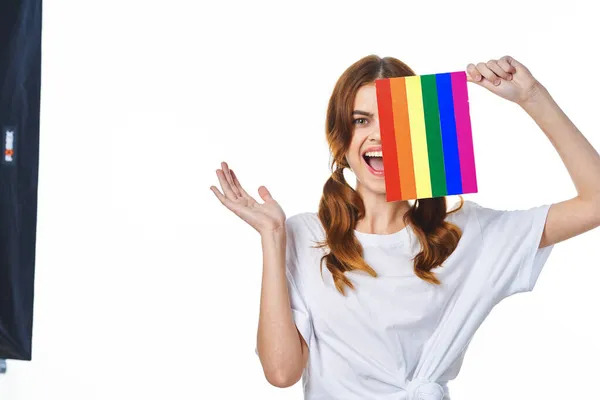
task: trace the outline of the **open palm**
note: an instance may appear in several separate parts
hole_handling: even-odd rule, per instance
[[[264,203],[259,203],[243,189],[234,171],[229,168],[226,162],[221,162],[222,169],[217,169],[216,171],[223,193],[222,193],[214,186],[210,187],[222,204],[251,226],[262,235],[272,232],[284,230],[286,217],[284,212],[278,202],[274,200],[266,187],[262,186],[258,187],[258,192]]]

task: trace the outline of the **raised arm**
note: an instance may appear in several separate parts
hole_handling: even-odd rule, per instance
[[[540,85],[532,97],[521,105],[546,135],[556,149],[568,172],[578,193],[576,197],[560,202],[551,205],[540,245],[540,248],[560,242],[600,226],[600,157],[598,153],[590,143],[571,121],[554,100],[546,89]]]
[[[279,387],[288,387],[298,382],[307,363],[308,355],[308,347],[295,325],[292,314],[287,284],[285,263],[286,257],[286,236],[285,229],[269,234],[261,235],[261,239],[263,255],[263,270],[259,320],[257,336],[257,349],[267,380],[272,384]]]
[[[229,169],[227,163],[221,162],[222,169],[217,169],[216,173],[222,188],[223,194],[214,186],[209,187],[222,204],[256,230],[261,236],[263,259],[263,273],[257,341],[257,350],[267,381],[275,386],[284,387],[293,385],[301,378],[303,369],[307,363],[308,353],[307,345],[296,327],[291,306],[286,277],[287,225],[285,213],[264,185],[257,190],[265,203],[259,203],[244,190],[233,170]]]
[[[525,66],[510,56],[505,56],[497,60],[491,60],[486,63],[469,64],[467,68],[467,77],[470,82],[474,82],[503,98],[516,103],[527,112],[546,135],[556,149],[568,172],[578,193],[575,197],[551,205],[547,217],[539,247],[542,248],[565,240],[600,226],[600,155],[560,108],[543,85],[537,81]]]

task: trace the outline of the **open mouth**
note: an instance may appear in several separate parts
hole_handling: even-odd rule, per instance
[[[369,151],[363,154],[363,159],[367,167],[371,173],[377,176],[382,176],[384,172],[384,167],[383,160],[382,151]]]

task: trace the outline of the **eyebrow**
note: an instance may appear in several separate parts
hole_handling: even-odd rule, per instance
[[[353,112],[353,116],[355,114],[367,116],[369,117],[373,117],[373,114],[371,113],[359,110],[354,110]]]

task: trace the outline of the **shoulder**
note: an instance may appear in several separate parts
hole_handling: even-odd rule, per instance
[[[302,212],[294,214],[286,219],[286,223],[292,226],[296,226],[304,224],[309,224],[314,223],[314,220],[318,220],[317,212],[306,212]]]
[[[528,211],[535,208],[527,209],[517,209],[513,210],[501,208],[493,208],[484,206],[473,200],[465,200],[460,210],[452,213],[452,211],[460,206],[460,202],[455,203],[453,207],[448,210],[448,216],[451,217],[475,218],[481,221],[498,218],[509,213],[516,213]]]
[[[292,215],[286,219],[286,226],[288,230],[294,233],[299,234],[304,234],[317,233],[322,230],[322,226],[320,221],[316,212],[303,212]]]
[[[308,274],[313,261],[324,254],[324,249],[317,246],[324,240],[325,234],[316,212],[302,212],[288,217],[286,220],[287,251],[286,256],[288,260],[287,265],[292,274],[295,279],[300,279],[300,275]]]
[[[486,207],[475,201],[471,200],[464,200],[461,208],[460,201],[453,206],[449,208],[446,220],[458,226],[462,230],[463,234],[474,234],[480,236],[486,236],[490,233],[503,233],[509,227],[518,223],[521,218],[528,215],[528,210],[509,210],[498,208]]]
[[[474,216],[474,209],[480,205],[470,200],[464,200],[462,206],[459,200],[450,207],[448,209],[446,219],[449,222],[453,223],[463,229],[473,220]]]
[[[483,236],[492,236],[500,237],[510,235],[517,236],[526,232],[535,231],[539,225],[543,226],[550,204],[544,204],[527,208],[515,208],[511,209],[503,208],[495,208],[483,206],[470,200],[470,205],[472,218],[477,224],[480,231]]]
[[[303,246],[307,245],[311,246],[317,242],[324,240],[325,236],[325,231],[320,221],[316,212],[302,212],[293,215],[286,219],[286,232],[288,239]]]
[[[473,226],[476,230],[481,231],[487,226],[506,217],[511,211],[508,210],[492,208],[484,206],[473,200],[465,200],[460,210],[453,212],[452,211],[460,206],[459,202],[449,210],[449,213],[447,219],[451,222],[455,223],[461,227]]]

